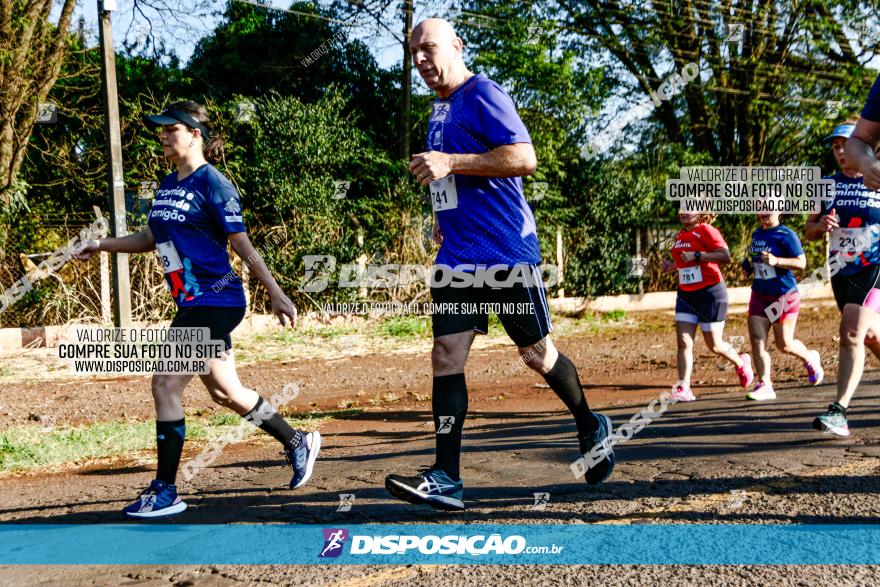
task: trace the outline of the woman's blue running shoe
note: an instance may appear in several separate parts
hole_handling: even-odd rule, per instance
[[[318,430],[310,433],[302,435],[302,441],[299,447],[292,449],[285,449],[284,453],[288,462],[292,466],[293,472],[293,476],[288,486],[292,489],[296,489],[304,485],[310,478],[313,472],[314,465],[321,447],[321,436]]]
[[[183,512],[187,508],[187,504],[180,499],[175,485],[170,485],[160,480],[153,480],[148,489],[143,492],[136,501],[123,509],[123,513],[128,517],[139,518],[154,518],[173,515]]]

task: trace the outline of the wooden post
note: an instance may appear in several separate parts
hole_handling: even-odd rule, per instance
[[[111,307],[110,282],[110,272],[109,253],[103,251],[99,253],[100,278],[101,296],[101,323],[106,326],[113,323]]]
[[[641,265],[641,231],[640,227],[635,229],[636,239],[636,258]],[[639,270],[641,271],[638,277],[638,291],[640,295],[644,294],[644,288],[643,279],[645,267],[643,267]]]
[[[111,209],[111,236],[120,237],[127,235],[119,114],[115,61],[110,12],[116,9],[116,0],[98,0],[98,13],[100,22],[99,37],[102,54],[102,64],[103,96],[108,157],[109,158],[108,177],[109,184],[108,197]],[[131,303],[128,254],[114,253],[112,257],[115,324],[118,328],[131,326]]]
[[[365,284],[366,266],[367,257],[363,248],[364,246],[365,236],[364,229],[360,226],[357,227],[357,243],[361,253],[357,259],[357,275]],[[359,290],[359,295],[361,299],[365,299],[368,294],[367,286],[363,284]]]
[[[101,321],[102,325],[107,326],[112,324],[112,317],[110,297],[110,277],[109,254],[105,251],[100,251],[99,256],[100,290],[101,302]],[[98,206],[92,206],[97,219],[103,218],[103,214],[101,210]]]
[[[565,294],[563,285],[564,281],[564,271],[563,264],[564,258],[562,232],[561,227],[557,227],[556,238],[556,260],[558,271],[558,283],[559,287],[557,295],[558,298],[564,298]]]

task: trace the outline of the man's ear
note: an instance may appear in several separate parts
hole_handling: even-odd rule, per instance
[[[456,37],[453,41],[453,45],[455,48],[458,55],[461,56],[463,53],[463,49],[465,45],[463,41],[460,37]]]

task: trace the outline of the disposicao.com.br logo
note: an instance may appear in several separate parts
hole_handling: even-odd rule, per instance
[[[528,546],[525,538],[520,535],[510,535],[505,537],[500,534],[494,533],[487,536],[480,534],[471,536],[459,535],[427,535],[423,536],[411,535],[381,535],[377,536],[359,535],[351,535],[349,554],[354,555],[402,555],[409,554],[436,555],[468,555],[472,556],[491,555],[550,554],[560,554],[564,547],[554,544],[547,546]],[[346,529],[324,529],[324,546],[319,557],[337,557],[343,552],[345,540],[350,537]]]
[[[348,538],[348,530],[344,529],[330,528],[323,529],[324,543],[321,551],[319,555],[320,558],[328,558],[337,557],[342,554],[345,540]]]

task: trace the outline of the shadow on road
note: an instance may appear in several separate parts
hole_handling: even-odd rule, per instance
[[[330,524],[432,522],[496,522],[585,523],[611,521],[625,516],[630,521],[662,519],[667,522],[790,523],[880,523],[879,516],[829,513],[735,511],[726,500],[736,490],[756,491],[767,496],[880,494],[880,478],[876,475],[849,476],[839,474],[799,476],[798,470],[773,474],[739,474],[733,465],[753,465],[763,459],[803,459],[818,451],[879,447],[880,415],[876,393],[863,393],[850,418],[857,437],[835,440],[812,431],[809,423],[818,411],[811,400],[732,404],[729,397],[675,405],[627,443],[616,446],[619,469],[611,481],[594,487],[574,481],[567,467],[576,456],[573,422],[560,412],[480,414],[468,420],[464,440],[467,511],[452,515],[391,500],[380,481],[389,467],[427,465],[433,458],[433,433],[428,428],[395,432],[339,432],[321,460],[326,468],[311,485],[299,491],[249,486],[202,490],[185,498],[191,507],[184,517],[159,523],[287,523]],[[0,508],[0,516],[16,516],[16,523],[119,523],[122,501],[78,500],[74,496],[64,507]],[[375,471],[366,487],[355,489],[358,504],[350,512],[337,512],[339,493],[352,478],[365,483],[358,472]],[[644,507],[613,515],[592,505],[608,501],[634,503],[677,503],[675,511]],[[214,468],[235,468],[255,471],[282,466],[279,459],[225,463]],[[617,428],[637,411],[630,407],[609,410]],[[551,504],[545,509],[533,509],[533,492],[550,492]],[[430,422],[428,413],[411,412],[399,415],[400,422]],[[142,472],[144,467],[87,472],[92,475]],[[824,460],[822,452],[812,465],[833,468],[844,460]],[[673,472],[659,477],[640,473],[640,466]],[[360,420],[387,419],[388,414],[359,414]],[[688,473],[682,467],[712,462],[712,466]],[[97,511],[76,511],[97,506]],[[467,470],[476,477],[467,481]],[[239,476],[236,483],[250,483]]]

